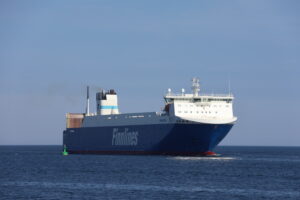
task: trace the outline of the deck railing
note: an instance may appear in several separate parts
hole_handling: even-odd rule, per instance
[[[200,94],[197,96],[192,95],[194,94],[190,94],[174,93],[168,93],[167,92],[166,97],[173,97],[171,96],[180,97],[187,97],[185,98],[194,97],[201,97],[199,98],[204,97],[204,98],[207,97],[233,97],[233,94],[213,94],[215,93],[207,94]]]

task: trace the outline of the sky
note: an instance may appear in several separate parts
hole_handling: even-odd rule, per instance
[[[189,92],[192,77],[199,77],[202,93],[229,93],[229,87],[235,97],[234,104],[234,113],[239,119],[220,145],[241,145],[296,146],[300,145],[300,14],[300,1],[294,0],[212,0],[208,1],[150,0],[107,1],[75,0],[29,1],[0,0],[0,145],[32,145],[62,144],[62,132],[65,128],[65,113],[70,112],[85,112],[85,86],[91,85],[91,110],[95,111],[95,92],[100,88],[114,88],[118,94],[120,112],[160,111],[163,106],[163,96],[169,88],[178,93],[183,87]]]

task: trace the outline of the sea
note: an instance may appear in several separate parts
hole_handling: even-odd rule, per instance
[[[221,146],[215,149],[217,157],[152,156],[96,155],[72,155],[62,156],[62,146],[0,146],[0,199],[8,200],[27,199],[51,200],[60,199],[84,200],[97,199],[196,199],[249,200],[273,199],[286,200],[291,199],[300,200],[300,147],[261,147]]]

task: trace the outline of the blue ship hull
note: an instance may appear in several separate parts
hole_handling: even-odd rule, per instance
[[[125,126],[103,127],[93,127],[71,128],[66,129],[63,134],[63,143],[69,153],[90,154],[149,154],[172,155],[203,155],[207,152],[211,151],[216,147],[232,128],[233,124],[220,124],[216,125],[212,124],[200,124],[188,123],[184,124],[176,123],[171,124],[162,124],[140,125]],[[120,131],[129,130],[132,132],[138,133],[137,140],[133,143],[118,144],[114,141],[114,137],[113,133],[116,128]]]

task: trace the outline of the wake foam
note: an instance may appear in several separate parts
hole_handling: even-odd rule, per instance
[[[178,156],[180,157],[174,157],[169,159],[180,160],[221,160],[219,161],[226,160],[224,161],[229,160],[238,160],[238,158],[234,157],[220,157],[216,156],[212,157],[182,157]]]

